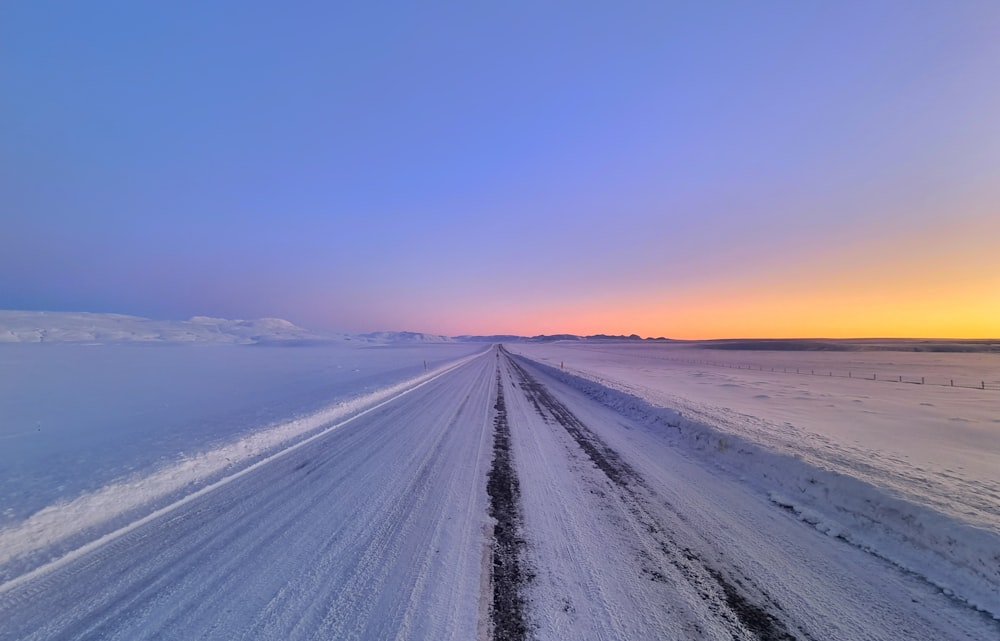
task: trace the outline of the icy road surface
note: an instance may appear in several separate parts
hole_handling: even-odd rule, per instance
[[[822,534],[751,487],[685,454],[654,425],[631,419],[558,380],[532,362],[496,348],[401,393],[171,505],[88,546],[0,583],[0,639],[520,639],[1000,639],[1000,623],[921,579],[839,539]]]

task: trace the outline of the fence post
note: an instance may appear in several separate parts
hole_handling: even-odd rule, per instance
[[[921,379],[921,384],[925,384],[925,377],[922,376]]]
[[[899,378],[899,382],[902,383],[902,377],[900,374]]]
[[[985,389],[985,381],[982,381],[981,383],[981,387],[984,391]]]
[[[849,378],[852,378],[852,373],[853,372],[849,371]]]
[[[952,378],[950,381],[951,386],[954,387],[954,381]]]
[[[877,373],[873,373],[873,381],[876,381],[877,379]]]

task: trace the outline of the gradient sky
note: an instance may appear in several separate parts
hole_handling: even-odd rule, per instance
[[[179,2],[4,2],[0,18],[0,308],[120,312],[162,318],[280,316],[309,327],[345,330],[405,329],[441,333],[626,333],[683,338],[739,336],[1000,336],[1000,1],[770,2]]]

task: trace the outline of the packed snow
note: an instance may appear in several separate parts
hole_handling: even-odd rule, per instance
[[[590,383],[516,356],[506,369],[509,375],[507,407],[523,494],[525,554],[533,577],[526,586],[528,616],[540,639],[837,639],[980,640],[1000,635],[999,623],[909,571],[904,571],[862,549],[812,528],[775,504],[754,485],[711,464],[655,415],[635,411],[610,400],[624,400],[619,392],[597,395]]]
[[[480,626],[482,585],[488,578],[484,473],[489,461],[491,360],[473,354],[360,404],[357,411],[246,466],[79,547],[39,559],[33,569],[0,579],[0,639],[277,639],[474,639]]]
[[[684,451],[730,473],[825,534],[848,542],[917,575],[995,617],[1000,617],[1000,449],[1000,390],[898,383],[898,375],[911,378],[998,380],[1000,354],[918,354],[902,352],[717,352],[684,345],[561,342],[511,345],[511,350],[546,363],[555,375],[626,415],[658,423]],[[877,380],[880,372],[887,380],[893,371],[897,382]]]

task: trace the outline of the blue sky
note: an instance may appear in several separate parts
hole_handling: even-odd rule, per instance
[[[0,218],[0,308],[123,312],[163,318],[281,316],[311,327],[351,330],[411,329],[443,333],[597,331],[671,335],[797,335],[847,333],[1000,334],[998,251],[1000,184],[1000,4],[992,2],[404,3],[277,3],[13,2],[0,9]],[[871,302],[895,299],[865,325],[857,323]],[[934,326],[905,325],[916,317],[937,319]],[[943,317],[920,305],[952,309]],[[997,312],[992,325],[972,320]]]

